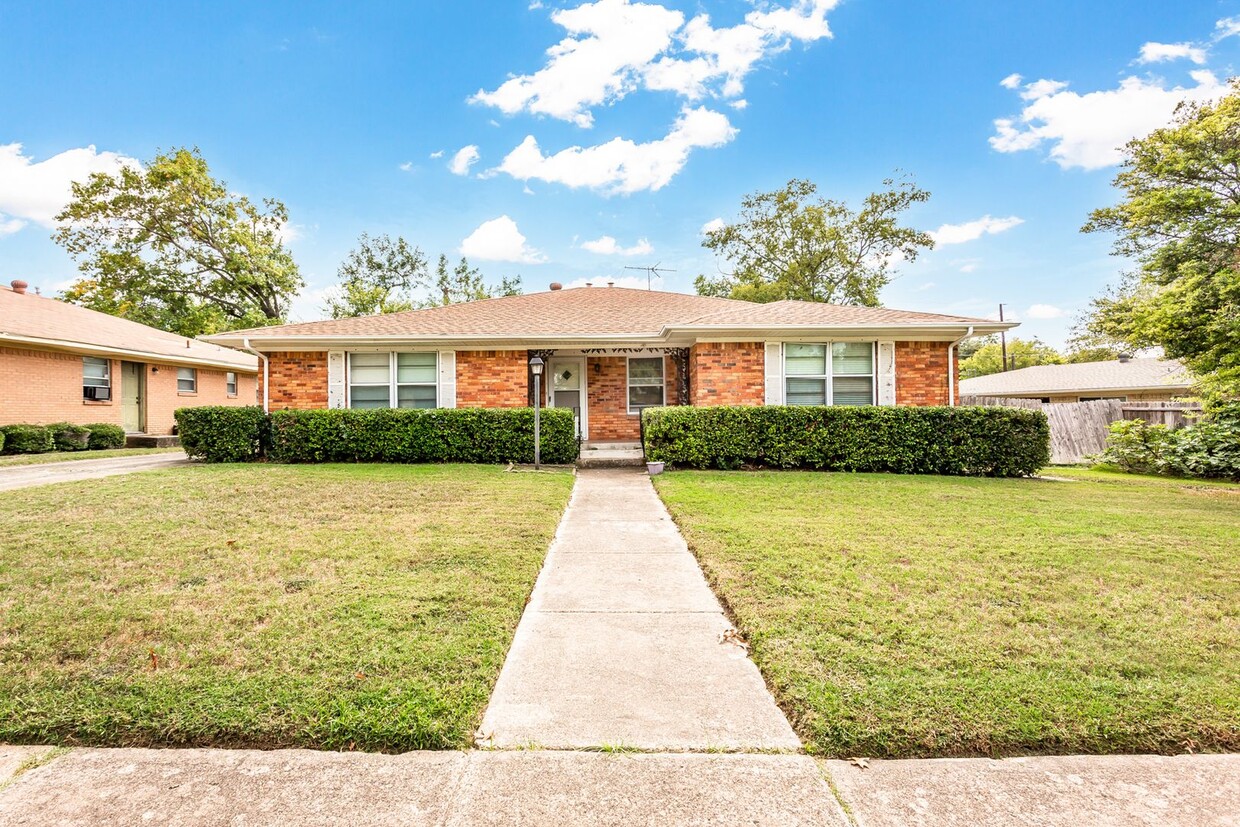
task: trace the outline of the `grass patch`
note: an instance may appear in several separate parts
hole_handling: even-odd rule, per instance
[[[1119,478],[1072,471],[1074,482],[783,472],[677,472],[656,477],[655,484],[746,639],[761,671],[811,752],[833,757],[861,755],[889,757],[1240,750],[1240,497],[1231,489],[1184,486],[1180,480]]]
[[[180,452],[182,448],[175,447],[171,448],[128,448],[58,452],[43,454],[0,456],[0,469],[7,467],[55,463],[69,461],[88,460]]]
[[[0,502],[0,742],[144,746],[299,747],[395,751],[466,747],[477,725],[573,483],[570,473],[513,474],[480,465],[201,466],[7,492]]]

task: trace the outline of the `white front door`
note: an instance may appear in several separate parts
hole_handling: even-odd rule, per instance
[[[551,408],[573,408],[577,434],[583,440],[588,439],[588,421],[586,371],[586,361],[584,357],[553,357],[549,362],[546,407]]]

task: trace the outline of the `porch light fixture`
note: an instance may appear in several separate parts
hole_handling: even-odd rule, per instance
[[[534,379],[534,462],[535,470],[540,470],[540,398],[541,394],[540,381],[544,366],[543,358],[534,355],[529,361],[529,367]]]

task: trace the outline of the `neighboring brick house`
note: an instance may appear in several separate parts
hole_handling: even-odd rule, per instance
[[[61,301],[29,293],[25,282],[15,281],[0,292],[0,424],[69,422],[80,424],[104,422],[123,426],[128,433],[167,434],[174,430],[173,412],[178,408],[205,405],[252,405],[256,403],[258,359],[253,355],[177,335]]]
[[[1010,329],[1015,324],[946,315],[791,301],[764,304],[676,293],[609,287],[563,289],[553,284],[550,291],[384,315],[304,323],[217,334],[208,341],[261,352],[266,382],[259,394],[268,409],[335,407],[523,407],[534,402],[528,362],[535,354],[546,361],[544,406],[573,408],[583,438],[596,441],[637,440],[641,408],[659,405],[747,405],[818,404],[951,405],[957,401],[955,346],[964,338]]]
[[[1034,366],[963,380],[960,386],[962,393],[968,396],[1036,399],[1046,403],[1069,403],[1107,399],[1135,402],[1170,401],[1191,395],[1194,383],[1192,376],[1179,361],[1154,358],[1133,358],[1121,356],[1114,360],[1070,364]]]

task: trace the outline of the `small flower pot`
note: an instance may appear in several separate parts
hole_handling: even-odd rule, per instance
[[[646,463],[648,474],[652,476],[658,475],[664,472],[665,462],[648,462]]]

